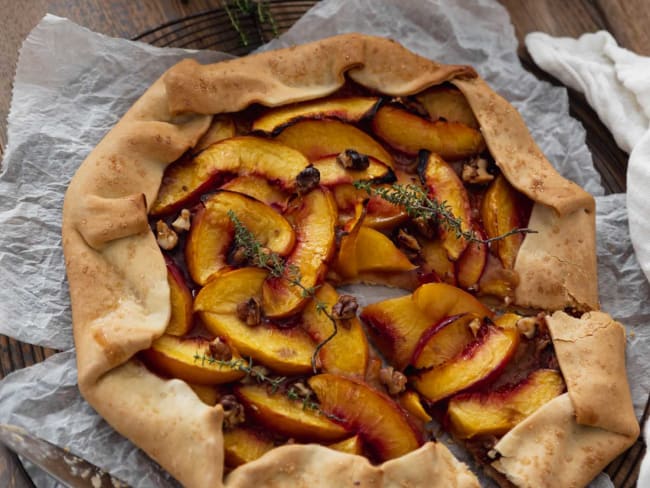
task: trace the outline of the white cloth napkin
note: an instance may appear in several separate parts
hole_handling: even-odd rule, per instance
[[[627,172],[627,205],[631,238],[639,263],[650,281],[650,58],[641,56],[618,46],[613,36],[604,30],[591,34],[585,34],[578,38],[555,38],[543,33],[529,33],[525,40],[526,46],[536,64],[568,86],[584,94],[588,102],[611,132],[619,147],[630,154]],[[638,483],[639,488],[650,486],[650,456],[646,455],[642,462]],[[650,439],[650,423],[646,423],[644,433],[646,445]]]

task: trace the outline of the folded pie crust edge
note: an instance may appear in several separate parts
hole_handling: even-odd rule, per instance
[[[220,486],[223,469],[221,407],[204,407],[190,389],[177,380],[163,381],[145,368],[133,357],[163,333],[170,315],[169,292],[164,261],[148,225],[146,210],[156,196],[165,167],[194,145],[209,126],[212,114],[222,111],[238,111],[254,101],[271,106],[325,96],[339,88],[346,74],[361,85],[395,96],[412,94],[449,80],[465,93],[477,115],[487,142],[504,174],[516,188],[526,193],[560,220],[574,212],[593,211],[593,200],[585,191],[561,177],[538,151],[535,144],[516,111],[482,82],[471,68],[464,66],[445,66],[417,56],[391,40],[355,34],[348,34],[301,46],[206,66],[188,60],[177,64],[152,85],[86,159],[71,182],[65,198],[62,233],[72,305],[80,391],[108,422],[143,449],[186,486]],[[401,458],[371,469],[385,473],[406,470],[420,469],[420,455],[445,460],[439,469],[453,478],[467,480],[463,486],[478,486],[472,474],[439,444],[432,444]],[[514,133],[525,140],[514,148],[524,162],[511,168],[507,158],[500,157],[494,128],[511,123],[517,127]],[[584,220],[585,240],[578,245],[580,256],[594,263],[591,281],[595,281],[595,230],[592,220]],[[267,456],[280,458],[301,449],[317,452],[318,459],[354,458],[322,447],[302,446],[272,450]],[[589,308],[597,307],[597,292],[587,289],[582,304]],[[170,411],[174,405],[189,405],[194,418]],[[538,182],[527,173],[544,176],[544,192],[536,191]],[[255,470],[257,461],[238,469]],[[506,112],[493,118],[497,106]],[[178,456],[185,447],[192,456]],[[572,302],[556,308],[577,306]],[[394,59],[400,59],[400,66],[394,67]],[[236,480],[237,469],[229,479]],[[485,97],[493,101],[483,105]]]

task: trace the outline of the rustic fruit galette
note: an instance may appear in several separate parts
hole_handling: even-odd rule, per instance
[[[419,57],[390,40],[353,34],[207,66],[186,60],[167,71],[135,104],[89,156],[70,184],[64,207],[63,240],[72,301],[80,390],[96,410],[186,486],[433,486],[478,486],[477,477],[436,438],[450,433],[501,486],[584,486],[639,436],[624,365],[625,329],[598,309],[593,198],[559,175],[537,148],[517,111],[494,92],[468,66],[445,66]],[[404,296],[377,301],[336,290],[341,285],[356,283],[404,288]]]

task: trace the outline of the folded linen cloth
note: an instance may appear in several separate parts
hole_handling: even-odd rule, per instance
[[[592,34],[585,34],[578,38],[555,38],[543,33],[531,33],[526,36],[525,44],[536,64],[568,86],[584,94],[587,101],[610,131],[619,147],[630,154],[627,172],[627,206],[631,238],[639,263],[650,281],[650,58],[641,56],[620,47],[609,32],[600,31]],[[637,487],[650,486],[650,456],[646,455],[642,462]],[[650,423],[646,423],[644,431],[646,446],[650,440]]]

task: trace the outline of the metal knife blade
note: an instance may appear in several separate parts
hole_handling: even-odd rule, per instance
[[[69,488],[129,488],[129,485],[110,475],[98,467],[60,447],[38,438],[21,428],[13,425],[0,424],[0,442],[12,451],[29,460],[55,479]]]

